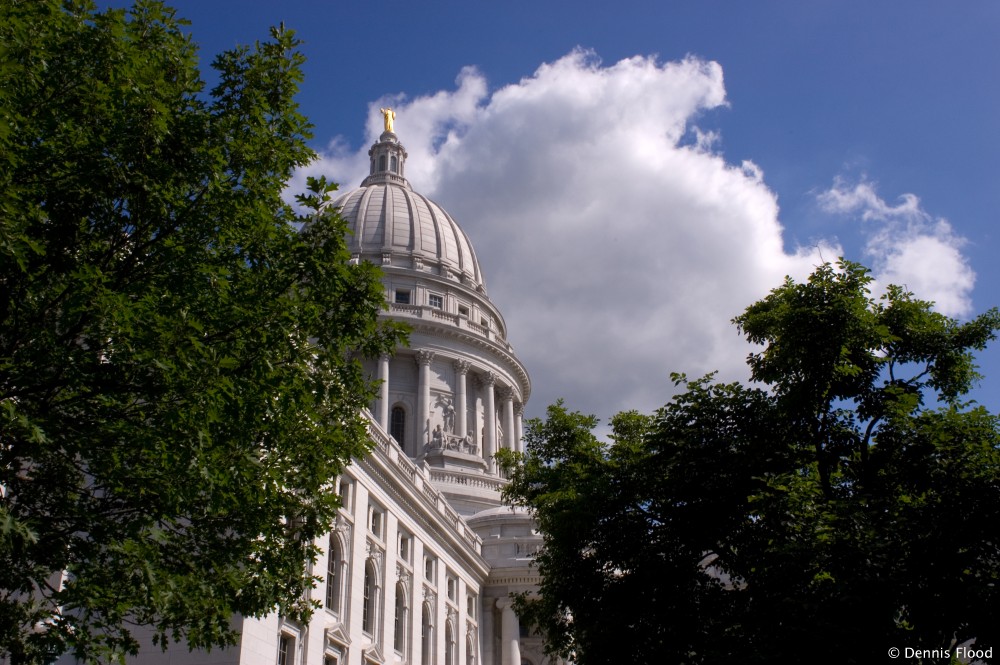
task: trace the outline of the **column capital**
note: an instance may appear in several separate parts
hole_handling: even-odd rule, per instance
[[[383,362],[388,362],[390,361],[394,354],[390,353],[384,353],[379,355],[379,360]]]
[[[481,382],[486,386],[494,386],[497,382],[499,378],[495,373],[491,372],[484,372],[480,377]]]
[[[520,402],[515,401],[514,406],[514,412],[516,416],[523,416],[524,410],[524,404]]]
[[[503,400],[508,401],[513,401],[514,393],[513,388],[506,386],[501,386],[498,390],[499,395]]]
[[[513,601],[508,597],[505,597],[496,599],[496,607],[501,610],[506,610],[508,609],[513,610]]]
[[[425,366],[429,366],[436,354],[432,351],[426,350],[418,350],[415,354],[415,361],[418,365]]]
[[[456,360],[452,363],[456,372],[461,375],[466,375],[471,367],[471,362],[464,360]]]

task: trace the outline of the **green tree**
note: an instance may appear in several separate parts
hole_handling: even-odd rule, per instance
[[[627,413],[613,420],[611,442],[601,443],[590,433],[596,421],[555,405],[546,420],[529,423],[525,456],[505,456],[513,475],[506,498],[532,508],[546,541],[537,561],[543,580],[538,598],[520,598],[522,615],[545,629],[552,652],[573,655],[581,665],[618,660],[679,663],[870,662],[893,646],[943,651],[974,637],[979,648],[995,645],[1000,613],[1000,423],[994,414],[960,400],[977,378],[972,354],[993,338],[1000,321],[995,310],[962,324],[934,312],[931,305],[896,287],[873,300],[868,271],[853,263],[820,266],[805,284],[789,280],[733,321],[758,349],[748,357],[755,387],[676,377],[683,390],[651,418]]]
[[[160,643],[181,639],[193,648],[231,644],[233,613],[256,616],[275,611],[294,617],[309,614],[302,594],[312,583],[305,566],[315,556],[314,539],[329,529],[338,504],[333,479],[353,457],[365,454],[369,445],[360,411],[373,393],[354,357],[390,351],[400,339],[400,330],[376,322],[384,298],[375,267],[350,264],[343,222],[327,206],[333,186],[313,180],[300,217],[280,197],[292,171],[315,157],[306,144],[310,127],[294,103],[302,60],[291,32],[278,28],[265,43],[224,53],[214,61],[219,84],[206,95],[192,44],[172,10],[157,2],[138,2],[132,10],[99,11],[87,0],[0,0],[0,657],[28,663],[68,650],[87,660],[118,658],[137,647],[128,625],[149,626]]]

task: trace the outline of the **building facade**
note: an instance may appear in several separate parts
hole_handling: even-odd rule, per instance
[[[380,381],[380,393],[367,414],[375,447],[368,457],[355,461],[338,481],[343,503],[334,529],[324,540],[313,573],[323,581],[312,592],[322,607],[305,625],[275,615],[260,619],[235,618],[242,639],[236,648],[213,652],[143,649],[137,662],[170,665],[353,665],[376,664],[439,665],[548,665],[540,639],[522,628],[510,604],[510,594],[535,589],[538,581],[530,559],[542,542],[526,512],[502,505],[500,492],[505,482],[492,459],[498,449],[521,450],[522,411],[531,389],[528,374],[510,346],[503,317],[487,295],[482,273],[469,237],[443,208],[413,190],[404,176],[406,153],[386,116],[386,130],[370,150],[371,172],[358,188],[340,195],[334,202],[350,227],[349,246],[354,261],[369,261],[382,267],[388,308],[384,316],[411,325],[410,345],[393,354],[363,361],[372,378]]]

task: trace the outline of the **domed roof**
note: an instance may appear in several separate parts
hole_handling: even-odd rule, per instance
[[[335,199],[333,205],[338,207],[351,232],[348,238],[348,250],[355,256],[383,266],[396,266],[421,270],[431,269],[442,276],[454,279],[477,291],[485,293],[485,284],[479,264],[468,236],[445,210],[426,197],[413,191],[403,175],[406,153],[393,131],[385,131],[369,152],[371,159],[370,175],[363,181],[361,187],[345,193]]]

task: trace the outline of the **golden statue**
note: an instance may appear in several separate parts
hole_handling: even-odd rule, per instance
[[[381,108],[380,110],[383,115],[384,121],[384,125],[385,131],[390,132],[394,132],[394,120],[396,113],[390,108]]]

